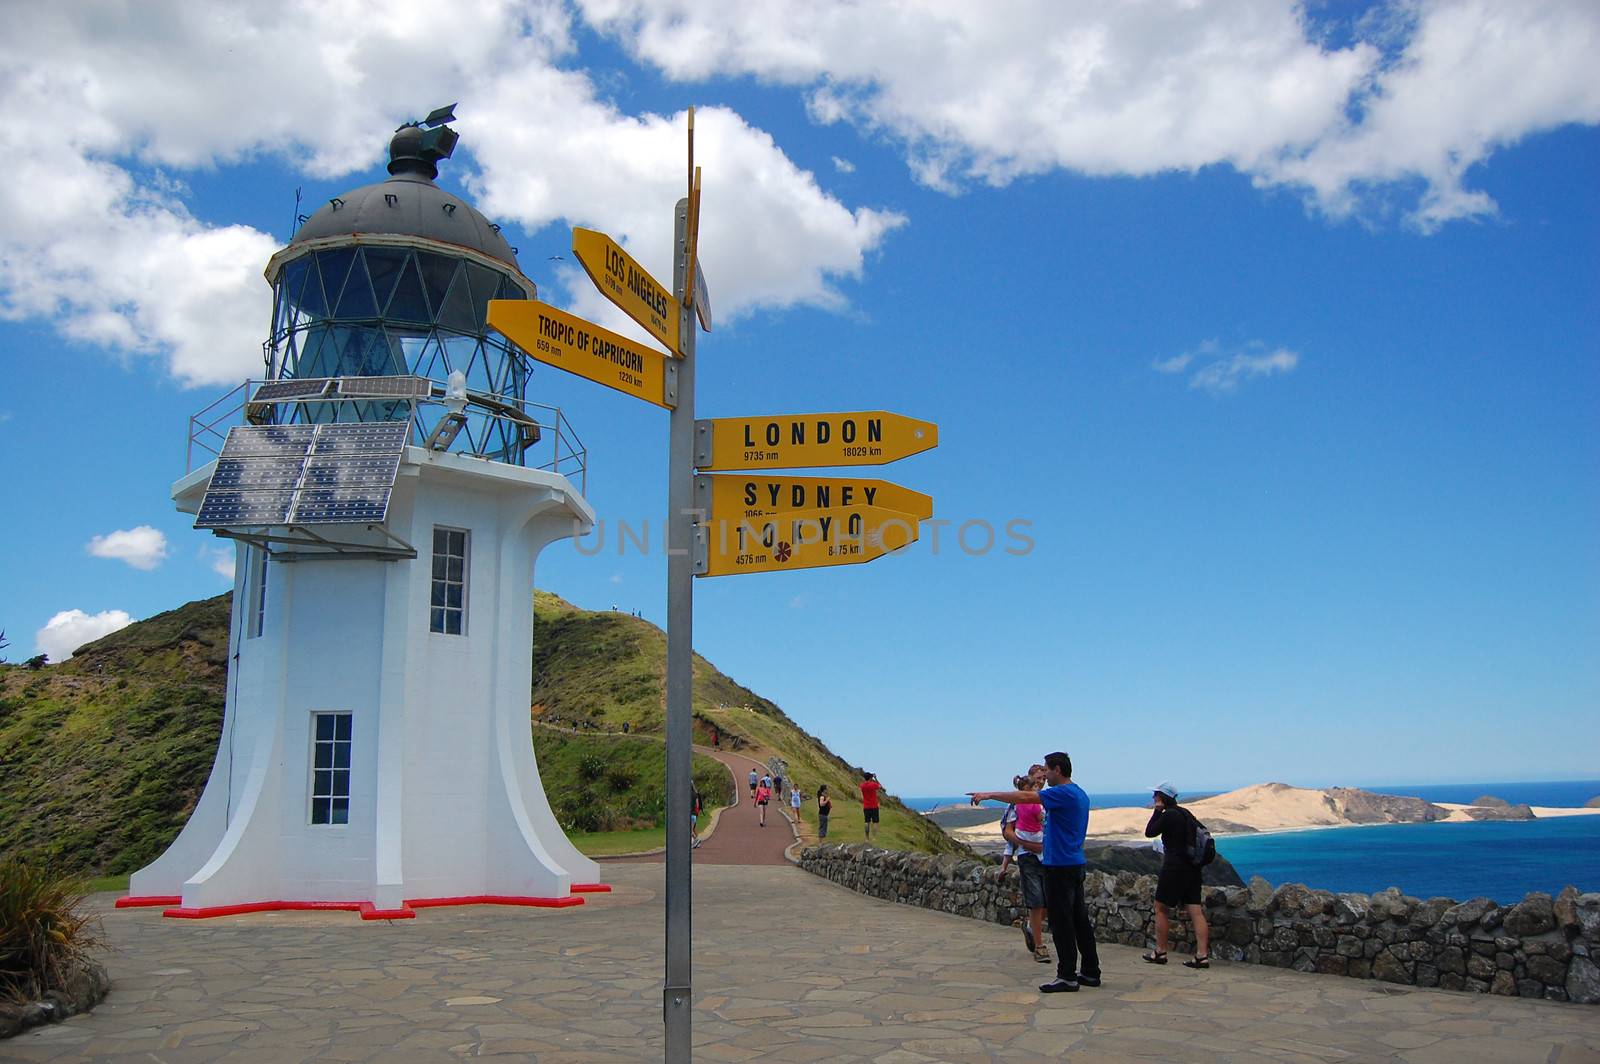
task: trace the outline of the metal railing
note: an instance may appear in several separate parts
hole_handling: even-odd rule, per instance
[[[277,423],[280,408],[299,407],[317,415],[316,420],[399,420],[393,417],[360,418],[360,407],[407,405],[409,425],[408,443],[424,447],[428,434],[426,427],[459,408],[481,431],[461,433],[450,452],[506,462],[507,446],[502,442],[491,446],[492,441],[516,440],[512,447],[521,459],[520,466],[558,473],[577,483],[580,494],[587,494],[587,450],[559,407],[468,391],[464,403],[446,398],[444,385],[432,381],[428,396],[399,397],[343,394],[250,401],[255,389],[268,381],[249,378],[188,418],[185,460],[186,473],[220,456],[230,427],[244,424]],[[337,378],[351,381],[351,390],[359,393],[360,378]],[[427,417],[437,407],[438,417]]]

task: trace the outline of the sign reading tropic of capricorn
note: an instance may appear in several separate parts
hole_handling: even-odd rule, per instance
[[[487,323],[540,362],[560,368],[669,410],[676,405],[676,369],[669,369],[667,355],[537,300],[490,300]]]

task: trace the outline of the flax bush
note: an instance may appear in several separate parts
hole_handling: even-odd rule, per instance
[[[41,865],[11,858],[0,861],[0,995],[15,1000],[34,1000],[48,991],[63,988],[71,972],[87,959],[88,952],[102,945],[102,929],[98,918],[82,910],[87,891],[85,882]]]

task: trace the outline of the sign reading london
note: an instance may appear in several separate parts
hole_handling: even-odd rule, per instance
[[[865,506],[893,510],[922,521],[932,518],[933,501],[930,496],[884,480],[851,478],[790,476],[783,474],[701,475],[696,478],[696,502],[698,507],[709,512],[712,521],[762,517],[802,510]]]
[[[666,365],[669,356],[537,300],[490,300],[488,306],[488,324],[540,362],[559,368],[670,410],[676,403],[675,387],[669,395]]]
[[[866,563],[918,540],[918,520],[912,515],[878,507],[858,506],[846,508],[799,510],[762,518],[712,519],[703,526],[706,547],[703,577]]]
[[[574,228],[572,243],[573,252],[601,293],[641,325],[673,354],[679,353],[677,303],[669,289],[659,283],[607,235],[593,230]]]
[[[696,466],[703,470],[739,470],[868,465],[884,464],[937,447],[938,431],[936,424],[881,411],[862,412],[705,419],[696,422]]]

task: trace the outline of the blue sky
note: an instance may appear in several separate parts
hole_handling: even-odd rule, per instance
[[[185,419],[251,371],[267,326],[265,258],[285,237],[297,186],[309,207],[382,175],[377,158],[397,122],[458,98],[462,147],[441,178],[501,219],[544,298],[617,324],[567,251],[573,224],[607,230],[664,277],[671,209],[682,178],[682,109],[697,105],[705,189],[704,261],[721,321],[699,344],[702,416],[886,408],[940,423],[938,450],[868,472],[933,495],[941,538],[864,567],[698,581],[696,649],[904,795],[997,785],[1048,749],[1069,749],[1090,789],[1131,790],[1165,777],[1192,791],[1275,779],[1307,785],[1593,777],[1600,643],[1600,224],[1600,92],[1580,55],[1600,34],[1592,5],[1512,5],[1202,5],[1192,13],[1022,9],[1010,29],[909,12],[864,50],[846,7],[751,24],[738,5],[595,3],[482,11],[413,79],[378,76],[414,52],[406,18],[356,49],[369,78],[334,77],[329,56],[308,48],[303,69],[275,73],[268,41],[171,15],[140,27],[31,11],[33,54],[9,53],[0,68],[15,94],[39,91],[38,71],[90,65],[96,90],[39,96],[1,137],[22,171],[0,205],[0,418],[14,547],[0,559],[0,618],[16,660],[59,613],[143,617],[224,589],[213,540],[172,510],[167,489],[184,470]],[[666,415],[553,370],[538,371],[529,397],[563,407],[590,449],[590,500],[605,519],[659,527],[665,509]],[[539,584],[581,605],[664,615],[664,559],[616,550],[614,537],[593,557],[560,543],[540,557]],[[964,552],[955,535],[964,522],[1030,521],[1031,552]],[[141,48],[163,40],[197,59],[152,77]],[[1089,75],[1060,58],[1097,40]]]

